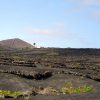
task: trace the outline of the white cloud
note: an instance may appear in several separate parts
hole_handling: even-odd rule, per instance
[[[82,0],[83,2],[83,4],[88,5],[97,5],[95,6],[100,5],[100,0]]]
[[[64,30],[60,29],[55,29],[51,28],[53,29],[45,28],[34,28],[30,29],[28,33],[35,34],[43,35],[47,35],[51,36],[64,34]]]
[[[75,13],[80,14],[80,15],[89,17],[93,18],[94,17],[97,21],[99,17],[100,20],[100,0],[66,0],[66,2],[70,2],[70,3],[75,5],[73,6],[71,6],[70,10],[67,12],[71,13]]]
[[[90,44],[87,39],[88,38],[83,37],[85,36],[79,33],[73,32],[73,30],[72,26],[69,25],[68,27],[66,24],[66,26],[62,23],[55,23],[55,24],[51,26],[53,27],[43,28],[37,28],[39,27],[36,28],[32,27],[34,28],[30,28],[26,31],[27,30],[23,30],[26,32],[23,32],[29,35],[31,34],[31,36],[32,40],[30,41],[35,41],[37,44],[42,43],[45,41],[49,43],[50,42],[54,41],[55,42],[57,40],[61,40],[61,42],[64,41],[62,42],[67,43],[67,41],[70,45],[70,43],[77,40],[77,38],[79,42],[83,45],[85,45]],[[42,36],[44,37],[41,37]]]
[[[31,33],[36,34],[52,34],[54,33],[50,30],[46,29],[34,28],[31,30]]]
[[[68,1],[79,4],[84,5],[100,5],[100,0],[65,0]]]
[[[65,34],[65,28],[64,24],[60,23],[55,23],[52,27],[46,28],[37,28],[39,27],[35,28],[27,28],[29,29],[25,30],[26,32],[24,33],[29,33],[34,34],[43,35],[54,36],[61,35]]]

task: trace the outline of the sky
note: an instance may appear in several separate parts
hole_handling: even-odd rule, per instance
[[[19,38],[28,42],[32,44],[35,42],[37,46],[46,47],[58,47],[65,48],[69,47],[74,48],[100,48],[100,0],[0,0],[0,40],[15,38]]]

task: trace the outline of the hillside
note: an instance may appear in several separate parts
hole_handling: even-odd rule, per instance
[[[4,48],[5,47],[6,48],[19,49],[32,48],[34,47],[30,44],[18,38],[13,38],[15,39],[9,39],[0,41],[0,45],[2,49],[2,46]]]
[[[11,48],[10,48],[7,46],[0,44],[0,51],[10,50],[14,50]]]

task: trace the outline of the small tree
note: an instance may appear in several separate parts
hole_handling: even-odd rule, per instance
[[[36,47],[36,43],[33,43],[33,46]]]

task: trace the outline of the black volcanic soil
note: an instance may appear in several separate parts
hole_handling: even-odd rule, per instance
[[[48,49],[42,48],[38,49],[34,48],[33,50],[18,50],[20,51],[15,50],[3,51],[1,49],[0,54],[0,89],[2,90],[21,91],[27,91],[36,92],[36,95],[35,93],[31,94],[29,100],[100,100],[100,53],[100,49],[66,49],[46,48]],[[57,90],[61,90],[62,87],[65,82],[71,82],[73,83],[75,87],[84,85],[88,85],[93,86],[93,91],[87,93],[73,94],[64,94],[60,93],[56,95],[56,94],[53,95],[49,93],[50,94],[41,94],[39,91],[40,88],[52,87],[56,89]],[[24,100],[24,97],[20,97],[16,99],[19,100]],[[14,100],[11,98],[5,98],[5,100]],[[32,90],[35,89],[34,91]]]

